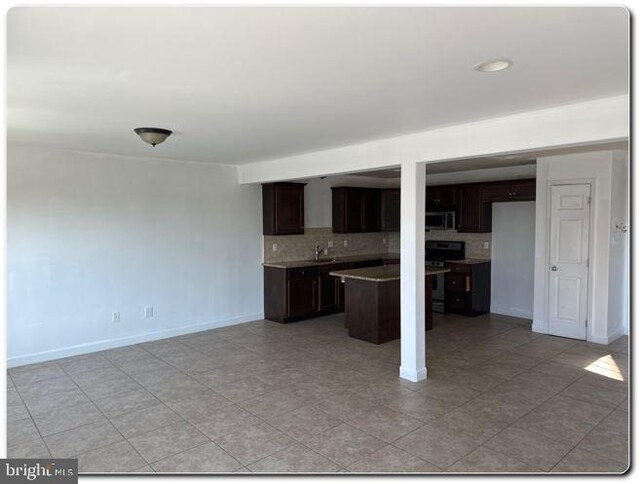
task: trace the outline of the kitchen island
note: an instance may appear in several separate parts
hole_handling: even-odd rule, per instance
[[[376,344],[380,344],[400,338],[400,265],[391,265],[332,271],[329,275],[341,278],[345,285],[345,318],[349,336]],[[427,267],[425,271],[425,330],[432,329],[432,276],[451,271],[448,269]]]

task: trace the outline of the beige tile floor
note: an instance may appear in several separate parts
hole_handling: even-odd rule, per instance
[[[11,369],[8,380],[8,457],[78,457],[80,472],[134,472],[143,473],[200,472],[601,472],[618,473],[626,470],[628,458],[628,343],[625,337],[606,347],[532,333],[528,321],[494,315],[471,318],[437,314],[434,329],[427,333],[429,379],[417,384],[398,379],[399,341],[377,346],[347,337],[341,314],[287,325],[262,321]]]

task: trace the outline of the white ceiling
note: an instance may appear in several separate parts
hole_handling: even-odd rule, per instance
[[[13,8],[8,15],[8,142],[66,149],[235,164],[276,158],[491,117],[627,93],[628,13],[622,7],[592,8],[205,8]],[[155,149],[141,142],[132,131],[137,126],[157,126],[175,130],[176,134]],[[500,56],[515,61],[512,68],[501,73],[477,73],[471,68],[475,63]]]

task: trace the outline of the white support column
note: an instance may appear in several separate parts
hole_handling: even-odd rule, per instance
[[[400,377],[415,382],[425,379],[427,375],[425,345],[425,248],[424,240],[425,222],[426,168],[424,163],[406,162],[401,165],[401,249],[400,253],[401,263],[401,356]]]

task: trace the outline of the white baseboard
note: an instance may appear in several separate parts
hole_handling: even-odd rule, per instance
[[[120,347],[192,333],[244,323],[257,320],[264,319],[264,315],[262,313],[242,316],[235,318],[194,324],[147,333],[139,334],[116,339],[104,340],[78,345],[50,350],[43,352],[11,357],[7,359],[7,368],[17,367],[18,366],[52,360]]]
[[[598,344],[607,345],[613,342],[619,338],[625,335],[625,331],[624,328],[620,328],[615,331],[609,335],[605,336],[590,336],[588,340],[589,342]]]
[[[399,377],[408,380],[412,382],[416,382],[421,381],[427,378],[427,369],[425,368],[417,369],[419,370],[408,369],[401,366],[399,372]]]
[[[542,321],[534,319],[532,325],[532,331],[537,333],[548,334],[548,325],[546,321]]]
[[[525,310],[522,310],[518,308],[497,306],[492,305],[490,308],[490,312],[496,314],[514,317],[528,319],[533,319],[533,313]]]

